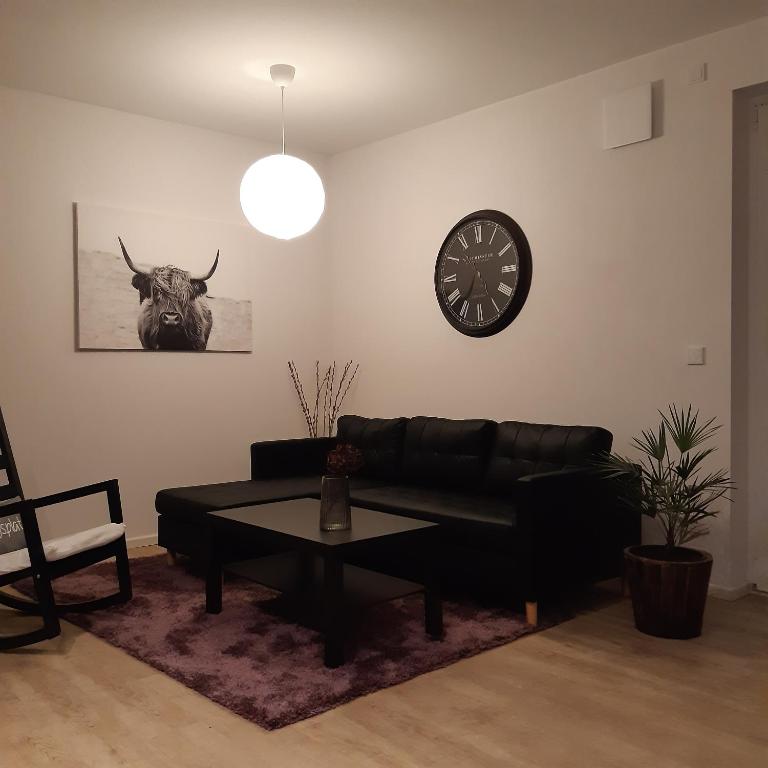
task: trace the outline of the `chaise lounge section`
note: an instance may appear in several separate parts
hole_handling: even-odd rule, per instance
[[[514,421],[498,423],[483,419],[456,420],[433,417],[378,419],[350,415],[339,418],[336,438],[313,438],[253,443],[251,447],[251,480],[168,489],[157,493],[158,541],[171,552],[205,558],[207,537],[206,514],[211,511],[305,497],[318,498],[326,454],[338,443],[350,443],[363,451],[365,468],[351,480],[351,504],[441,524],[441,562],[443,574],[450,582],[482,584],[527,602],[529,617],[535,621],[535,606],[542,598],[555,595],[576,584],[620,576],[623,571],[623,548],[640,541],[640,518],[622,506],[613,485],[594,473],[591,465],[594,455],[611,450],[612,434],[601,427],[537,424]],[[409,563],[374,562],[366,564],[389,571],[407,572]],[[249,557],[257,553],[239,551],[235,541],[224,558]]]

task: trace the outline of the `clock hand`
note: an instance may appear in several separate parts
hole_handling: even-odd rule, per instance
[[[466,252],[462,251],[461,255],[466,263],[473,272],[473,277],[470,283],[468,291],[462,296],[465,301],[471,294],[475,284],[475,280],[479,277],[481,281],[487,297],[491,298],[490,292],[487,284],[478,266],[477,266],[470,261]]]
[[[479,268],[477,270],[477,275],[479,276],[485,290],[487,296],[490,297],[490,292],[488,288],[487,284]]]
[[[479,275],[482,281],[482,276],[476,266],[471,263],[466,253],[462,252],[462,257],[473,273],[472,279],[470,283],[468,291],[462,296],[466,300],[470,296],[474,287],[475,281],[478,275]],[[486,294],[487,292],[487,285],[486,287]]]

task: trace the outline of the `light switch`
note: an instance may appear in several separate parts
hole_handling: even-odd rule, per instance
[[[687,349],[687,359],[688,365],[704,365],[706,361],[706,346],[690,345]]]

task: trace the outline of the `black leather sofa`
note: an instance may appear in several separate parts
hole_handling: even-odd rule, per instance
[[[259,442],[251,445],[251,480],[161,490],[156,496],[159,544],[170,551],[205,558],[207,511],[306,497],[318,498],[326,454],[337,443],[351,443],[363,451],[366,466],[351,482],[351,500],[354,505],[441,523],[441,560],[445,576],[454,581],[494,586],[533,606],[543,597],[557,593],[567,586],[619,576],[623,569],[623,548],[640,541],[640,519],[620,504],[615,487],[590,469],[592,456],[611,449],[612,434],[601,427],[548,425],[511,421],[498,423],[483,419],[457,420],[429,417],[383,419],[343,416],[338,420],[337,437]],[[373,567],[402,572],[408,563],[373,563]],[[237,542],[226,556],[236,558],[253,553],[237,552]]]

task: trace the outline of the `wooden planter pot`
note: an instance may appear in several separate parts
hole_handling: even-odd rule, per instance
[[[705,606],[712,565],[712,556],[705,552],[684,547],[670,549],[657,545],[641,545],[625,548],[626,577],[631,591],[636,628],[641,632],[658,637],[684,639],[696,637],[701,634]]]

